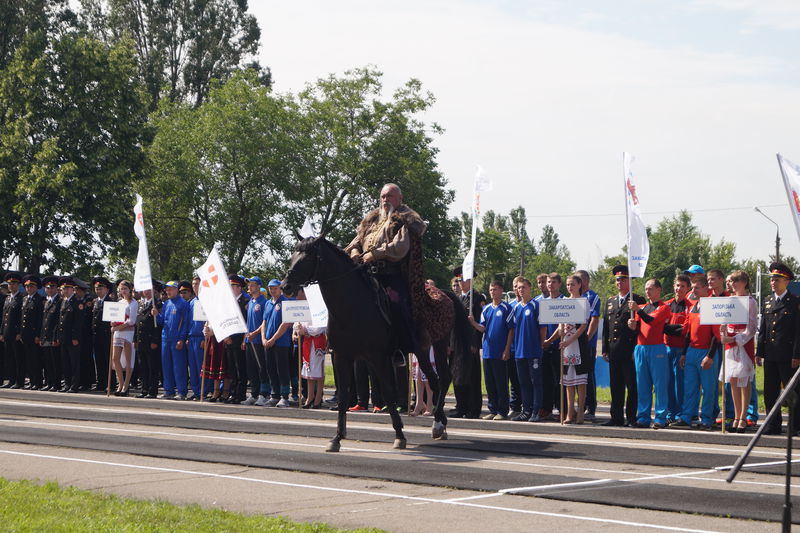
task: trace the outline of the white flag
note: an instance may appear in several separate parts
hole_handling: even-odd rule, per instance
[[[643,278],[649,257],[649,243],[645,226],[642,220],[638,196],[630,167],[634,157],[627,153],[623,153],[624,184],[626,200],[627,238],[627,244],[629,275],[633,277]]]
[[[208,260],[197,270],[201,282],[198,297],[206,314],[209,323],[218,341],[221,341],[234,334],[247,332],[247,326],[234,296],[226,273],[216,247],[209,254]]]
[[[800,237],[800,167],[778,154],[777,156],[783,179],[793,220],[799,237]]]
[[[492,190],[492,182],[485,174],[481,165],[477,165],[476,174],[474,180],[472,215],[471,246],[462,264],[462,279],[467,280],[473,279],[474,275],[474,266],[477,226],[480,213],[480,193]]]
[[[305,287],[304,291],[312,316],[312,320],[311,325],[314,327],[327,327],[328,319],[328,310],[323,298],[318,284],[312,284]]]
[[[304,239],[311,237],[317,237],[316,232],[314,231],[312,223],[310,217],[306,216],[303,226],[299,232],[300,236]]]
[[[143,219],[142,206],[142,197],[137,194],[134,209],[135,220],[134,223],[134,230],[139,242],[137,257],[134,273],[134,289],[138,291],[152,290],[152,280]]]

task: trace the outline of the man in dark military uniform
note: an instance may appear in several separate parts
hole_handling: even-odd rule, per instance
[[[9,294],[8,289],[8,283],[3,280],[0,284],[0,386],[2,386],[5,379],[5,367],[4,363],[5,353],[5,344],[2,339],[2,312],[5,301]]]
[[[800,299],[788,291],[788,284],[795,276],[785,264],[775,262],[770,265],[770,285],[773,292],[765,301],[758,334],[756,357],[757,364],[763,362],[764,374],[764,399],[767,412],[771,410],[778,398],[781,387],[786,387],[800,364]],[[776,416],[765,431],[766,434],[781,434],[781,416]],[[795,431],[800,430],[800,408],[794,408],[793,413],[793,427]]]
[[[25,355],[24,358],[30,383],[25,387],[34,390],[39,390],[43,385],[43,370],[41,356],[40,339],[43,308],[43,298],[38,291],[41,286],[41,279],[35,275],[27,275],[22,279],[26,294],[23,298],[20,333]]]
[[[0,339],[5,343],[4,366],[5,373],[9,378],[9,382],[2,387],[18,389],[24,387],[24,351],[20,337],[22,305],[23,296],[19,291],[19,287],[22,277],[19,272],[8,272],[3,279],[8,283],[9,295],[4,302],[3,311],[2,329],[0,333]]]
[[[630,282],[628,267],[624,265],[617,265],[611,270],[615,277],[618,295],[609,298],[606,303],[603,320],[602,356],[609,364],[611,397],[610,420],[603,425],[610,426],[621,426],[637,424],[637,397],[636,374],[633,353],[637,340],[637,333],[626,326],[631,314],[628,303],[631,298],[639,305],[645,305],[645,298],[630,292]],[[627,399],[625,395],[627,388]]]
[[[136,367],[139,371],[142,386],[141,393],[136,397],[143,398],[156,398],[158,394],[159,377],[161,365],[161,354],[160,350],[162,334],[161,326],[158,326],[152,315],[153,308],[160,310],[162,306],[159,296],[163,284],[153,279],[153,290],[146,290],[142,292],[142,297],[139,301],[138,313],[136,325],[135,342],[137,356]]]
[[[53,391],[58,391],[61,387],[62,376],[60,354],[60,350],[57,346],[57,337],[61,299],[58,289],[59,278],[55,276],[47,276],[42,279],[45,290],[45,300],[43,304],[42,323],[40,338],[41,353],[45,371],[46,383],[44,390]]]
[[[460,380],[454,374],[454,393],[456,401],[456,407],[450,411],[450,416],[454,418],[479,418],[482,410],[481,366],[480,351],[482,344],[483,334],[474,327],[470,333],[472,338],[470,345],[471,349],[469,361],[464,366],[465,376]],[[486,297],[472,287],[472,279],[468,280],[463,279],[463,272],[460,266],[452,271],[459,279],[461,291],[459,295],[463,306],[467,314],[480,321],[481,312],[486,303]],[[473,271],[473,278],[477,274]]]
[[[91,307],[91,324],[93,353],[97,379],[97,383],[93,390],[98,391],[106,391],[108,378],[111,335],[111,322],[102,321],[104,301],[116,301],[110,294],[112,290],[112,284],[106,277],[96,276],[92,280],[96,296]]]
[[[83,333],[85,318],[85,304],[75,295],[76,281],[71,277],[67,276],[60,279],[63,300],[60,311],[58,330],[58,340],[61,351],[62,366],[65,378],[65,384],[61,392],[79,393],[81,377],[81,341],[83,337]]]
[[[79,388],[80,391],[84,391],[91,390],[96,383],[97,379],[92,350],[92,312],[93,298],[90,293],[90,287],[87,282],[77,277],[73,276],[76,287],[75,292],[75,296],[84,307],[82,335],[80,341],[81,373]]]

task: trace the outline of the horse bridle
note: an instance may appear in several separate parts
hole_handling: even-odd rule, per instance
[[[355,264],[351,269],[346,270],[342,273],[323,279],[319,279],[319,272],[322,261],[318,248],[318,243],[315,246],[315,264],[312,273],[307,282],[300,286],[305,287],[314,283],[322,283],[338,279],[353,272],[359,268],[359,264]],[[292,270],[291,268],[287,273],[287,279],[291,276]]]

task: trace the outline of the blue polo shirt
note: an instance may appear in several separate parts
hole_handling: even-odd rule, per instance
[[[598,294],[590,289],[583,294],[589,301],[589,320],[593,317],[600,317],[600,299]],[[590,347],[596,346],[599,332],[599,324],[593,336],[589,340]]]
[[[505,302],[501,302],[496,306],[491,302],[483,308],[481,313],[480,324],[485,327],[482,346],[484,359],[502,359],[508,336],[508,332],[514,328],[514,315],[511,306]]]
[[[266,330],[264,336],[268,339],[274,335],[280,327],[282,323],[282,302],[287,301],[286,296],[282,295],[274,302],[270,299],[265,303],[264,320],[266,323]],[[291,347],[291,342],[292,328],[287,328],[286,332],[276,341],[275,346],[287,347]]]
[[[257,298],[249,300],[247,310],[247,322],[248,332],[251,333],[256,330],[261,326],[264,316],[264,308],[267,300],[263,295],[259,295]],[[252,342],[253,344],[262,345],[261,335],[257,335]],[[245,342],[249,343],[250,341],[246,335],[245,338]]]
[[[514,331],[515,359],[541,358],[543,354],[541,346],[541,341],[539,332],[538,313],[539,309],[538,304],[535,300],[531,300],[526,304],[519,303],[513,310],[514,318]]]

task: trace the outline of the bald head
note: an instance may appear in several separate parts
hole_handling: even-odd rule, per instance
[[[388,183],[381,188],[380,199],[380,206],[384,212],[393,211],[402,204],[403,196],[400,187],[393,183]]]

